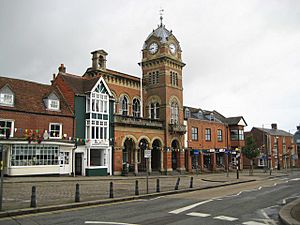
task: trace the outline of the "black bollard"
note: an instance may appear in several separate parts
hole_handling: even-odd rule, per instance
[[[191,177],[190,182],[190,188],[193,188],[193,177]]]
[[[180,177],[178,177],[175,187],[175,190],[178,190],[179,187]]]
[[[76,185],[75,198],[75,202],[80,202],[80,187],[78,183]]]
[[[158,178],[156,181],[156,192],[160,192],[160,182]]]
[[[36,187],[34,186],[32,186],[32,190],[31,199],[30,207],[34,207],[33,208],[37,207],[36,194]]]
[[[135,195],[139,195],[139,191],[138,180],[136,180],[135,183]]]
[[[109,194],[109,198],[114,198],[113,191],[113,182],[110,182],[110,187]]]

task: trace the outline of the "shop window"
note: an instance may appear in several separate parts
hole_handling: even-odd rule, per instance
[[[59,148],[58,146],[48,145],[12,145],[12,147],[10,157],[10,162],[11,166],[25,166],[46,165],[58,165]]]
[[[97,149],[90,149],[90,166],[102,166],[101,159],[101,150]]]

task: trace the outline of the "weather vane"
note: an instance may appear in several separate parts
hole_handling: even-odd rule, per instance
[[[159,11],[160,16],[161,26],[162,26],[163,15],[164,9],[161,8]]]

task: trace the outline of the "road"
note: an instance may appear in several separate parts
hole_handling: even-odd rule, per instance
[[[231,186],[198,191],[168,196],[164,196],[151,199],[145,199],[107,205],[87,207],[83,208],[21,216],[9,218],[0,219],[0,225],[61,225],[105,224],[128,225],[149,225],[147,224],[163,225],[170,224],[175,225],[184,224],[188,225],[193,224],[241,224],[248,225],[279,224],[277,214],[280,208],[286,203],[292,200],[296,197],[300,197],[300,173],[298,172],[290,176],[271,179],[263,180]]]

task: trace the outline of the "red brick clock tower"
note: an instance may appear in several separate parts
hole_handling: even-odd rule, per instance
[[[161,24],[147,37],[142,50],[142,62],[138,64],[141,66],[143,76],[142,80],[143,84],[143,103],[144,117],[154,119],[160,120],[164,122],[165,135],[164,142],[164,150],[166,153],[164,159],[164,163],[166,171],[177,170],[184,170],[184,159],[182,159],[184,150],[184,135],[186,131],[186,128],[183,124],[183,101],[182,70],[185,65],[182,61],[181,56],[182,51],[178,41],[171,31],[167,30],[162,22],[162,16],[161,18]]]

